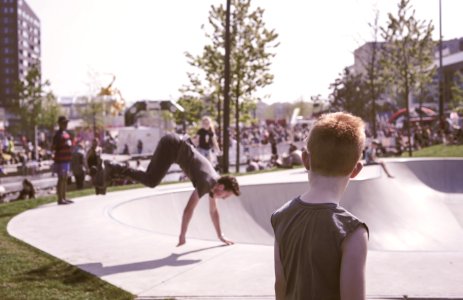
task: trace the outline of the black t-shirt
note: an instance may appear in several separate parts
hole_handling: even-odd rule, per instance
[[[199,138],[199,142],[198,147],[204,149],[210,150],[212,148],[213,144],[213,140],[214,134],[212,130],[210,129],[207,130],[203,128],[202,128],[197,131],[197,135]]]

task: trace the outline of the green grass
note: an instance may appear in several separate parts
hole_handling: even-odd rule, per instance
[[[463,145],[448,145],[438,144],[440,145],[436,145],[428,147],[423,148],[417,151],[413,151],[413,157],[463,157]],[[408,152],[409,151],[405,151],[402,155],[402,157],[409,157]]]
[[[37,199],[0,204],[0,299],[4,300],[57,299],[61,300],[66,299],[134,299],[133,295],[110,284],[90,274],[64,262],[24,243],[10,236],[6,229],[8,222],[17,214],[44,204],[57,201],[54,195]],[[83,191],[69,192],[68,196],[72,198],[92,194],[93,190],[88,189]],[[135,187],[134,186],[110,189],[117,190]]]

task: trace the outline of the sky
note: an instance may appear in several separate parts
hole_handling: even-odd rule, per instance
[[[180,96],[179,88],[188,82],[187,72],[191,71],[184,53],[200,54],[207,41],[200,25],[206,25],[211,5],[221,5],[226,0],[34,0],[26,0],[41,20],[42,66],[43,78],[51,81],[51,88],[57,97],[89,95],[98,87],[108,85],[114,75],[116,79],[113,86],[118,89],[128,103],[143,99],[157,100],[166,99],[176,100]],[[263,7],[265,11],[263,19],[268,29],[274,29],[279,35],[280,46],[276,48],[271,70],[275,77],[273,84],[258,93],[267,103],[309,100],[311,96],[320,95],[324,98],[328,97],[330,85],[346,67],[354,63],[353,50],[374,38],[368,23],[374,23],[375,10],[379,10],[379,26],[385,26],[388,12],[396,13],[398,0],[253,0],[253,5]],[[463,37],[461,17],[463,0],[442,0],[442,34],[444,39]],[[439,39],[439,0],[411,0],[418,19],[432,21],[435,26],[434,39]]]

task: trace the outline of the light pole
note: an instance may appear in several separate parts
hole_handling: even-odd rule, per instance
[[[229,135],[230,113],[230,53],[230,12],[231,0],[227,0],[226,5],[226,13],[225,36],[225,47],[224,70],[224,90],[223,88],[224,96],[223,125],[223,173],[228,173],[229,169]]]
[[[438,74],[439,80],[439,119],[441,128],[443,128],[444,124],[444,74],[443,70],[442,51],[442,19],[441,0],[439,0],[439,70]]]

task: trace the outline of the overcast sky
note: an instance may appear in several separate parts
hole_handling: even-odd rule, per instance
[[[178,89],[187,82],[186,73],[189,69],[183,52],[199,54],[206,41],[200,25],[206,24],[210,6],[227,2],[223,0],[26,0],[41,20],[43,78],[51,81],[53,91],[59,96],[72,96],[90,93],[90,85],[108,85],[113,73],[116,77],[115,85],[128,102],[144,99],[176,99],[179,95]],[[301,98],[308,100],[314,95],[328,96],[329,86],[345,67],[353,64],[353,50],[372,39],[372,32],[367,23],[373,22],[375,8],[380,10],[380,25],[385,25],[387,12],[396,12],[398,0],[325,0],[321,1],[297,0],[254,0],[253,5],[265,8],[264,19],[268,28],[277,30],[281,44],[276,50],[277,56],[273,59],[272,72],[275,76],[274,83],[259,94],[268,96],[265,102],[294,101]],[[461,16],[463,0],[442,0],[443,39],[463,37]],[[439,11],[439,0],[415,0],[411,2],[416,11],[417,18],[421,20],[432,20],[436,28],[433,38],[438,39]]]

